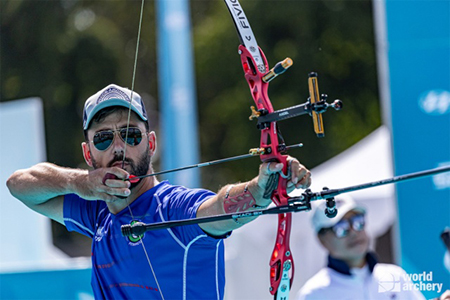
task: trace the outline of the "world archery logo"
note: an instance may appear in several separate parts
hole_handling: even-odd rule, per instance
[[[138,243],[143,238],[144,234],[140,235],[136,236],[138,235],[131,234],[133,235],[128,236],[129,241],[132,243]],[[135,224],[136,223],[140,223],[140,222],[136,220],[132,220],[130,224],[131,226]]]

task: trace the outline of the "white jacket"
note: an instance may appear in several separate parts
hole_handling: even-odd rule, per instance
[[[297,300],[325,300],[329,299],[336,300],[361,300],[365,299],[370,300],[374,299],[379,300],[412,300],[416,299],[424,300],[425,298],[416,288],[408,278],[405,271],[396,265],[375,263],[369,264],[361,269],[348,269],[330,268],[330,266],[322,269],[319,272],[306,282],[297,295]]]

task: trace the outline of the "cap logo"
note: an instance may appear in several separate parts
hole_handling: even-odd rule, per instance
[[[98,97],[96,104],[98,104],[103,101],[114,98],[115,99],[122,99],[128,102],[131,102],[131,100],[128,95],[124,92],[116,88],[112,87],[107,89]]]

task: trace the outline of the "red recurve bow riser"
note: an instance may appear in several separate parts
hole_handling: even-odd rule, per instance
[[[283,267],[288,260],[290,263],[289,278],[291,287],[294,274],[294,267],[293,258],[290,249],[291,213],[278,214],[278,226],[277,235],[274,248],[270,262],[270,291],[273,296],[276,293],[282,279]],[[268,95],[268,84],[261,79],[269,70],[268,62],[262,50],[259,48],[260,54],[264,61],[266,72],[262,73],[256,68],[256,64],[251,55],[245,46],[239,45],[239,52],[246,79],[249,85],[253,99],[256,105],[258,110],[264,109],[271,114],[274,110]],[[272,152],[261,155],[262,162],[275,161],[283,163],[282,173],[288,174],[287,155],[282,155],[279,151],[279,139],[277,133],[276,122],[271,122],[269,127],[261,130],[261,136],[260,147],[264,149],[270,148]],[[273,191],[271,198],[274,203],[278,206],[283,205],[287,205],[289,197],[286,190],[288,180],[280,176],[277,189]]]

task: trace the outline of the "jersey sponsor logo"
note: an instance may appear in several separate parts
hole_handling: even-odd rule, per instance
[[[94,237],[95,242],[100,242],[103,238],[103,237],[107,235],[110,227],[112,223],[112,220],[109,219],[110,217],[108,216],[108,220],[105,221],[105,225],[104,225],[98,227]]]

